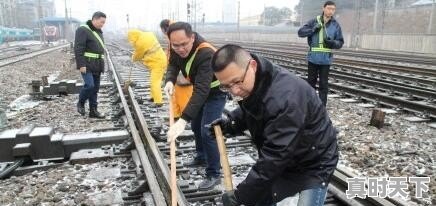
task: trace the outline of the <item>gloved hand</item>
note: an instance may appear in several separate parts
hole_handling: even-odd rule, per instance
[[[187,122],[187,121],[182,118],[180,118],[176,123],[172,125],[167,133],[167,142],[175,141],[175,140],[184,130],[186,126]]]
[[[165,86],[164,89],[164,93],[165,91],[166,95],[171,96],[172,96],[172,95],[174,91],[174,84],[170,81],[168,81]]]
[[[321,29],[322,25],[323,24],[316,23],[313,28],[314,33],[316,33]]]
[[[327,48],[333,48],[335,44],[335,40],[331,39],[332,38],[328,38],[326,39],[325,40],[325,44]]]
[[[234,122],[228,114],[224,113],[223,113],[221,118],[219,118],[213,121],[209,124],[205,125],[205,126],[209,131],[210,137],[215,138],[215,134],[214,127],[215,125],[219,125],[221,128],[223,134],[229,133],[232,134],[237,132],[235,131],[233,126]]]
[[[239,203],[238,202],[238,201],[235,195],[233,190],[231,191],[229,191],[222,194],[222,196],[223,206],[237,206],[241,204]]]
[[[86,73],[87,68],[85,67],[80,67],[79,71],[84,74]]]

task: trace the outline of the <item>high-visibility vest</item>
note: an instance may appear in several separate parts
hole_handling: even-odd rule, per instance
[[[311,51],[316,52],[324,52],[328,53],[331,52],[331,49],[327,48],[324,48],[324,31],[325,27],[321,20],[322,16],[317,16],[317,23],[321,25],[321,27],[318,33],[318,47],[313,47],[312,46]]]
[[[100,44],[102,47],[104,51],[105,49],[105,47],[103,42],[99,35],[98,36],[97,32],[93,31],[88,25],[83,25],[81,26],[87,29],[91,32],[93,33],[93,34]],[[101,54],[89,52],[85,52],[84,55],[86,57],[92,58],[99,59],[99,58],[104,59],[104,54]]]
[[[190,58],[187,63],[185,69],[185,71],[187,75],[187,79],[190,81],[189,75],[192,63],[198,51],[203,48],[210,48],[215,51],[218,50],[210,44],[206,42],[203,42],[197,47],[194,53]],[[216,80],[212,82],[211,81],[210,88],[213,88],[219,86],[220,84],[219,80]]]

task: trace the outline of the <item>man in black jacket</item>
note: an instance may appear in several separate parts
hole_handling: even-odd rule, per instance
[[[323,205],[328,184],[338,161],[338,152],[335,128],[332,125],[325,108],[313,89],[308,83],[285,69],[273,64],[264,58],[251,54],[240,47],[235,45],[225,45],[216,52],[212,59],[212,67],[223,91],[227,91],[240,98],[238,109],[231,112],[228,118],[221,118],[214,121],[210,125],[219,124],[224,132],[234,134],[248,129],[257,148],[259,157],[244,181],[240,183],[234,191],[223,193],[223,201],[225,206],[242,204],[247,205],[263,205],[289,205],[290,197],[299,193],[299,205]]]
[[[95,12],[92,17],[92,20],[88,20],[85,25],[80,26],[76,31],[75,38],[75,46],[74,48],[77,68],[80,72],[84,81],[84,85],[79,94],[79,100],[77,104],[77,110],[83,117],[85,114],[85,104],[86,100],[89,100],[89,110],[90,108],[89,117],[92,118],[104,118],[104,115],[100,114],[97,109],[97,94],[99,90],[101,73],[104,72],[104,55],[105,49],[103,39],[102,28],[105,24],[106,16],[103,12]]]
[[[207,164],[206,169],[206,179],[199,184],[199,190],[208,190],[220,183],[220,162],[217,144],[215,139],[211,137],[205,125],[220,117],[223,111],[226,99],[226,94],[218,89],[219,83],[214,75],[210,64],[215,48],[204,40],[198,33],[193,32],[190,24],[183,22],[177,22],[170,25],[167,32],[171,46],[171,51],[167,75],[166,84],[164,90],[168,96],[172,95],[175,83],[180,70],[185,78],[191,82],[193,86],[193,93],[179,119],[168,131],[168,142],[174,141],[183,131],[188,121],[191,121],[191,126],[194,133],[196,145],[196,156],[192,162],[187,164],[191,166]]]

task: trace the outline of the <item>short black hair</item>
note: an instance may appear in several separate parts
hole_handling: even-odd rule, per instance
[[[92,16],[92,20],[102,18],[100,17],[106,18],[106,14],[100,11],[95,12]]]
[[[171,33],[178,30],[184,30],[187,36],[191,36],[193,33],[192,28],[190,24],[185,22],[177,22],[170,25],[169,25],[167,33],[167,36],[170,37]]]
[[[211,62],[212,68],[214,72],[219,72],[226,68],[229,64],[233,62],[237,64],[239,67],[243,68],[247,62],[251,57],[250,53],[245,50],[240,46],[232,44],[226,44],[216,51],[213,56]]]
[[[170,25],[170,22],[172,22],[168,19],[163,19],[160,23],[160,27],[165,33],[167,32]]]
[[[327,1],[325,2],[323,7],[325,8],[327,6],[331,5],[336,6],[336,4],[332,1]]]

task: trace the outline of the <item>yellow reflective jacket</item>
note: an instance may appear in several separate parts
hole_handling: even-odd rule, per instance
[[[129,43],[133,46],[134,50],[133,57],[132,55],[132,60],[135,61],[143,60],[143,64],[151,70],[156,69],[167,69],[167,58],[165,53],[159,43],[154,33],[150,32],[144,32],[140,30],[136,29],[132,29],[128,31],[128,39]]]

